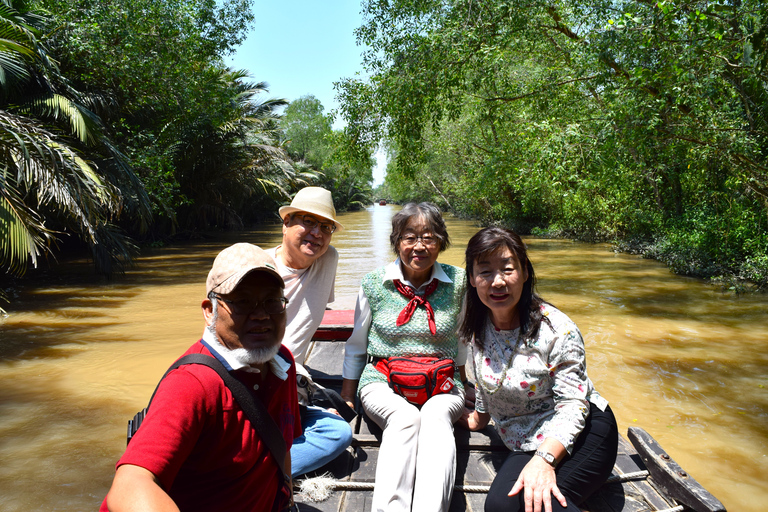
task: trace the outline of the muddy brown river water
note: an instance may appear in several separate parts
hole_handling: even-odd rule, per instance
[[[215,239],[145,251],[134,270],[108,283],[94,277],[87,261],[73,261],[27,281],[7,308],[10,315],[0,322],[0,511],[96,511],[112,480],[114,464],[124,450],[126,421],[146,403],[164,369],[203,333],[201,309],[206,274],[217,252],[233,242],[248,241],[266,247],[280,243],[278,224],[244,232],[217,235]],[[602,395],[610,401],[623,433],[630,424],[645,428],[685,469],[733,511],[763,511],[768,503],[768,295],[733,296],[696,280],[673,275],[660,263],[624,254],[614,254],[607,245],[530,238],[526,240],[539,280],[538,292],[573,318],[586,339],[589,375]],[[360,280],[365,273],[394,259],[389,246],[390,218],[398,207],[387,205],[340,216],[347,229],[333,237],[341,256],[334,308],[353,308]],[[462,266],[465,243],[480,227],[470,221],[447,220],[454,244],[438,260]]]

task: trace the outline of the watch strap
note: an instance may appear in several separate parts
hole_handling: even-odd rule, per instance
[[[547,452],[540,450],[535,451],[535,455],[540,457],[544,459],[548,464],[554,468],[556,465],[556,459],[554,455],[548,452]]]

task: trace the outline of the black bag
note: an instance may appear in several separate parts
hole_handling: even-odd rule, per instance
[[[308,405],[319,407],[326,409],[336,409],[343,419],[348,423],[352,421],[357,415],[354,409],[350,408],[337,391],[326,388],[314,381],[308,371],[297,364],[297,383],[301,414],[302,416],[302,424],[304,424],[304,416]]]
[[[318,385],[318,387],[310,397],[310,401],[311,405],[328,409],[336,409],[343,419],[349,423],[355,418],[357,414],[346,402],[337,391],[323,387]]]
[[[146,406],[145,408],[140,411],[136,413],[132,419],[128,421],[127,438],[127,444],[131,442],[132,437],[133,437],[143,421],[148,409]]]

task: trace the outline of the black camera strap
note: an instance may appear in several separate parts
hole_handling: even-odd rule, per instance
[[[290,476],[285,473],[285,456],[287,451],[284,439],[278,426],[260,400],[251,394],[245,385],[235,378],[222,364],[217,358],[198,353],[184,356],[179,359],[168,369],[160,380],[161,381],[173,370],[181,366],[189,364],[198,364],[208,366],[217,372],[250,421],[253,427],[267,446],[278,466],[286,482],[290,481]],[[129,420],[129,438],[139,428],[141,421],[133,428]],[[142,412],[146,413],[160,384],[159,382],[146,408]]]

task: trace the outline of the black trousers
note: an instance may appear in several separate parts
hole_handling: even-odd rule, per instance
[[[567,500],[569,507],[563,508],[557,500],[552,497],[552,511],[581,512],[578,506],[600,487],[610,475],[616,459],[618,444],[618,430],[616,420],[609,406],[604,412],[590,402],[590,412],[584,429],[576,440],[571,455],[564,458],[555,470],[558,487]],[[498,472],[488,493],[485,504],[485,512],[516,512],[525,510],[524,489],[511,498],[508,494],[525,466],[534,455],[533,452],[511,452]]]

